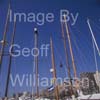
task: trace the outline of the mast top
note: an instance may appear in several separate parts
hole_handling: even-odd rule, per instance
[[[37,34],[38,34],[38,29],[36,28],[34,28],[34,33]]]

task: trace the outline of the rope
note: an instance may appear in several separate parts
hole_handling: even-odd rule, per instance
[[[79,58],[80,60],[84,64],[84,66],[86,66],[86,64],[85,63],[87,61],[85,56],[81,50],[81,49],[80,49],[81,47],[79,47],[79,44],[80,42],[79,42],[79,36],[78,39],[76,39],[75,35],[73,34],[73,43],[74,43],[74,45],[76,47],[76,49],[74,48],[77,52],[76,52],[78,57],[75,56],[75,58]],[[79,71],[79,68],[81,68],[80,70],[83,70],[83,67],[82,68],[78,66],[78,71]],[[72,29],[70,33],[73,33]],[[79,57],[78,54],[79,54]],[[76,40],[78,40],[76,41]],[[78,41],[78,43],[77,42]],[[83,62],[84,62],[84,63]]]

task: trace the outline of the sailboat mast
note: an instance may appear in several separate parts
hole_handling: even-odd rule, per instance
[[[94,37],[93,31],[91,27],[89,19],[87,20],[88,26],[89,28],[94,42],[98,52],[98,53],[100,57],[100,53],[99,48],[96,41],[95,36]]]
[[[12,59],[12,55],[11,54],[13,53],[13,49],[12,47],[10,54],[8,67],[8,71],[6,84],[5,97],[9,96],[8,95],[9,85],[10,76],[11,70]],[[16,26],[16,22],[15,20],[14,25],[13,32],[11,42],[11,47],[14,43],[15,35]]]
[[[36,56],[34,57],[34,61],[35,65],[34,63],[35,67],[35,72],[36,84],[35,82],[36,86],[36,94],[38,99],[39,95],[39,88],[38,84],[39,86],[38,77],[38,56]],[[38,32],[37,28],[34,28],[34,47],[37,48],[38,48]],[[37,53],[36,50],[35,53]]]
[[[68,76],[70,81],[71,87],[72,85],[72,81],[71,76],[69,63],[68,58],[68,54],[66,45],[66,41],[64,33],[63,24],[62,22],[61,24],[62,31],[62,35],[64,46],[64,47],[66,58],[66,66],[67,64],[66,68],[67,66]]]
[[[5,26],[4,32],[3,35],[2,46],[0,52],[0,75],[1,73],[2,62],[3,58],[4,50],[6,42],[6,35],[8,28],[9,17],[10,11],[10,2],[9,5],[7,15]]]
[[[56,72],[55,64],[54,51],[52,38],[50,38],[50,42],[51,50],[51,57],[52,63],[53,75],[54,79],[55,91],[56,100],[59,100],[59,93],[58,89],[57,80],[56,81],[57,77]]]
[[[66,21],[66,14],[64,17],[65,22],[66,32],[68,40],[70,52],[71,56],[72,62],[74,73],[74,78],[77,78],[76,65],[75,64],[73,52],[72,47],[70,36],[69,31],[68,25]]]
[[[100,50],[99,49],[96,42],[92,29],[90,24],[89,20],[87,20],[88,26],[90,30],[92,37],[93,47],[95,58],[96,69],[98,72],[98,68],[96,58],[95,49],[94,42],[95,44],[98,49],[96,50]]]
[[[95,44],[98,51],[99,53],[99,49],[98,46],[96,42],[96,40],[93,33],[89,20],[87,20],[88,25],[92,36],[92,42],[93,46],[94,56],[96,68],[96,74],[97,82],[99,86],[99,93],[100,91],[100,86],[99,73],[97,61],[96,55]]]
[[[96,72],[97,82],[99,85],[99,93],[100,91],[100,87],[99,76],[98,65],[96,55],[95,45],[93,39],[92,40],[93,47],[94,55],[95,62],[96,68]]]

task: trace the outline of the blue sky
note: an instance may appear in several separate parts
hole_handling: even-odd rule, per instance
[[[69,10],[70,14],[74,14],[79,13],[78,19],[77,20],[74,26],[71,26],[72,19],[68,22],[70,27],[69,29],[70,31],[72,44],[77,70],[78,75],[82,72],[91,71],[95,71],[95,66],[93,52],[91,36],[88,26],[86,22],[87,18],[91,19],[90,22],[94,32],[94,34],[97,40],[98,45],[100,48],[100,41],[99,39],[100,35],[99,30],[100,32],[100,12],[99,14],[100,8],[100,1],[98,0],[83,0],[85,1],[79,0],[52,0],[42,0],[44,1],[38,0],[11,0],[11,8],[13,12],[22,12],[27,14],[28,13],[32,12],[37,14],[37,13],[41,12],[46,14],[50,12],[54,14],[55,15],[55,19],[53,23],[48,23],[47,21],[44,25],[40,26],[36,24],[38,23],[32,23],[26,22],[26,23],[22,21],[21,23],[17,22],[16,32],[15,39],[15,43],[19,44],[22,48],[26,47],[31,48],[33,48],[34,44],[34,36],[33,32],[34,27],[37,27],[39,31],[39,46],[41,46],[41,44],[49,44],[50,42],[50,36],[52,35],[53,40],[54,44],[55,57],[57,72],[57,76],[59,76],[63,78],[66,77],[65,68],[66,67],[64,50],[63,43],[61,36],[61,32],[60,17],[60,10],[64,9]],[[33,63],[33,57],[31,56],[27,58],[21,56],[17,58],[13,58],[13,60],[11,72],[13,75],[20,74],[20,75],[29,73],[28,74],[32,73]],[[48,78],[52,77],[52,76],[49,70],[50,70],[51,66],[51,62],[50,49],[47,57],[39,57],[39,70],[40,78],[47,76]],[[7,15],[8,1],[6,0],[1,0],[0,3],[0,40],[2,40],[3,33],[6,16]],[[8,57],[5,57],[3,62],[2,69],[2,74],[0,78],[0,96],[4,96],[5,85],[7,73],[7,69]],[[22,89],[18,86],[17,86],[13,88],[10,83],[9,90],[9,94],[25,91],[31,91],[31,87],[22,86],[24,87]],[[7,39],[10,43],[11,34],[13,27],[13,22],[9,22],[9,29],[7,33]],[[98,66],[100,66],[100,58],[97,53]],[[62,61],[64,67],[63,66],[62,70],[59,66],[61,61]],[[7,46],[5,50],[8,50],[9,46],[8,48]],[[72,66],[70,63],[70,67],[72,68]],[[40,87],[40,89],[42,88],[44,87]],[[71,60],[70,57],[69,60]]]

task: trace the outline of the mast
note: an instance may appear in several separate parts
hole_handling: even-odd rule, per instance
[[[68,25],[66,21],[66,15],[64,15],[65,24],[67,37],[68,39],[69,47],[71,56],[72,62],[74,73],[74,78],[77,78],[76,65],[75,64],[73,52],[72,47],[70,36]]]
[[[35,82],[36,86],[36,90],[37,98],[39,97],[39,88],[38,83],[39,85],[38,78],[38,56],[35,56],[34,59],[35,71],[36,84]],[[37,28],[34,28],[34,47],[37,48],[38,48],[38,32]],[[36,50],[35,53],[37,53]]]
[[[54,51],[52,38],[50,38],[50,42],[51,50],[51,56],[52,64],[53,74],[54,80],[55,92],[56,100],[59,100],[59,93],[57,83],[57,78],[56,71],[55,64]]]
[[[67,69],[68,75],[70,82],[71,88],[71,92],[73,92],[72,85],[73,87],[72,83],[72,79],[71,76],[69,63],[68,58],[68,54],[66,45],[66,41],[63,28],[63,23],[61,23],[62,31],[62,36],[64,44],[64,47],[66,59],[66,63],[67,67],[66,65]]]
[[[5,97],[9,96],[8,95],[9,85],[10,76],[11,70],[12,59],[12,55],[11,55],[13,51],[13,49],[12,47],[10,54],[8,67],[8,71],[6,84]],[[16,22],[15,20],[14,25],[13,32],[11,42],[11,47],[14,43],[15,35],[16,26]]]
[[[96,72],[97,84],[99,84],[99,93],[100,91],[100,87],[99,76],[98,65],[96,55],[95,45],[93,39],[92,40],[93,47],[94,55],[95,62],[96,68]]]
[[[0,75],[1,73],[2,63],[4,51],[5,46],[6,42],[6,35],[8,28],[9,17],[10,11],[10,2],[9,5],[7,15],[5,26],[3,35],[2,46],[0,52]]]
[[[88,26],[89,28],[94,42],[98,52],[98,53],[100,57],[100,53],[99,48],[96,41],[95,36],[94,37],[93,31],[91,27],[89,19],[87,20]]]
[[[96,74],[97,82],[99,86],[99,93],[100,91],[100,86],[99,73],[97,60],[95,47],[95,44],[99,51],[99,49],[95,39],[91,26],[89,20],[87,20],[88,25],[91,32],[92,38],[92,42],[93,46],[94,56],[96,68]]]

